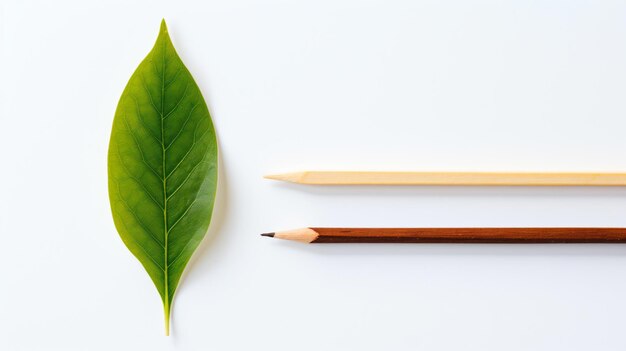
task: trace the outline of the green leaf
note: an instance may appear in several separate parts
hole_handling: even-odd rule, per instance
[[[132,75],[120,99],[114,119],[108,154],[109,197],[115,225],[125,245],[141,263],[154,283],[162,299],[164,308],[166,335],[169,335],[169,319],[172,301],[182,274],[191,256],[205,235],[209,226],[215,198],[217,179],[217,143],[214,129],[207,106],[196,83],[176,52],[163,20],[155,46]]]

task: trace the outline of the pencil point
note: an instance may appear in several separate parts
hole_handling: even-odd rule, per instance
[[[277,174],[265,175],[264,178],[267,179],[282,181],[297,183],[302,181],[302,179],[305,174],[305,172],[298,172],[294,173],[289,173]]]
[[[272,232],[270,233],[265,233],[261,234],[261,236],[270,237],[274,237],[274,234],[276,233]]]

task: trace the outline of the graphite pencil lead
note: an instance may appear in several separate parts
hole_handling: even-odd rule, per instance
[[[272,232],[270,233],[262,233],[261,236],[270,237],[274,237],[274,234],[276,233]]]

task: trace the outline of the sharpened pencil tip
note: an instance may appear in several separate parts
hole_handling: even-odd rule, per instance
[[[308,172],[297,172],[293,173],[289,173],[275,174],[265,175],[264,178],[267,179],[282,181],[290,182],[295,183],[299,183],[303,182],[303,178],[306,174]]]
[[[264,175],[265,180],[266,179],[284,181],[290,181],[290,180],[286,175],[282,174],[272,174],[270,175]]]
[[[274,237],[274,234],[276,233],[272,232],[270,233],[262,233],[261,236],[270,237]]]

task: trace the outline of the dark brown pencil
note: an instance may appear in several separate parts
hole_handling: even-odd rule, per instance
[[[549,227],[545,228],[308,228],[260,234],[264,236],[309,243],[626,243],[626,228],[566,228]]]

